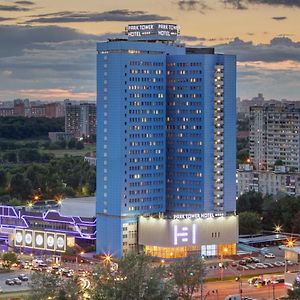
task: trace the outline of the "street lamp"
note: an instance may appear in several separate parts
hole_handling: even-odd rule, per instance
[[[285,247],[292,248],[295,246],[296,240],[297,239],[295,239],[291,237],[292,238],[288,238],[285,244],[287,246]],[[285,256],[285,274],[287,271],[287,260]]]
[[[221,253],[221,263],[219,265],[221,272],[221,280],[223,280],[223,276],[224,268],[223,259],[224,253],[226,256],[228,252],[228,248],[227,247],[223,247],[225,248],[222,248]]]
[[[111,263],[112,257],[111,255],[107,254],[105,254],[104,259],[104,263],[109,264]]]
[[[274,228],[274,232],[279,234],[280,233],[282,232],[282,226],[280,225],[275,225]]]

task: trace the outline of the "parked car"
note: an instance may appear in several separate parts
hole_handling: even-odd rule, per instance
[[[266,258],[275,258],[275,255],[272,253],[267,253],[263,256]]]
[[[264,263],[265,265],[271,268],[273,268],[275,266],[271,263]]]
[[[250,257],[254,263],[260,263],[260,259],[259,259],[255,257]]]
[[[27,276],[24,274],[20,274],[18,277],[19,280],[24,281],[28,281],[29,280],[28,276]]]
[[[8,285],[15,285],[15,282],[11,279],[6,279],[5,284]]]
[[[14,278],[13,280],[16,285],[21,285],[22,283],[22,281],[18,278]]]
[[[263,269],[269,268],[264,264],[262,263],[257,263],[256,265],[255,263],[256,268]]]
[[[257,268],[253,265],[247,265],[247,267],[251,270],[255,270]]]
[[[239,265],[246,266],[247,264],[246,260],[240,260],[238,263]]]

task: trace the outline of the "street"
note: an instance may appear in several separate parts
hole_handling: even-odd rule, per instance
[[[286,296],[287,290],[283,283],[278,284],[265,286],[259,288],[249,285],[246,281],[242,283],[242,296],[247,296],[259,300],[263,300],[276,299],[282,296]],[[204,284],[204,299],[211,300],[219,300],[224,299],[225,296],[230,295],[239,294],[239,286],[240,288],[239,282],[232,280],[226,281],[210,282]],[[200,293],[197,293],[195,299],[200,299]]]

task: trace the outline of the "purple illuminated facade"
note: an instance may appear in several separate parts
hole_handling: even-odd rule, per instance
[[[68,236],[76,237],[75,238],[76,243],[93,244],[96,237],[96,219],[93,217],[67,216],[62,215],[59,211],[55,210],[41,211],[38,212],[34,211],[28,211],[24,208],[17,208],[10,206],[0,206],[0,240],[7,242],[9,234],[11,234],[15,228],[26,229],[64,233]]]

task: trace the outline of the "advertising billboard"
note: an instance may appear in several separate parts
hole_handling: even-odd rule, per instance
[[[64,252],[66,251],[67,241],[66,234],[60,233],[49,232],[19,229],[14,229],[14,247],[21,247],[34,249],[51,251]]]

